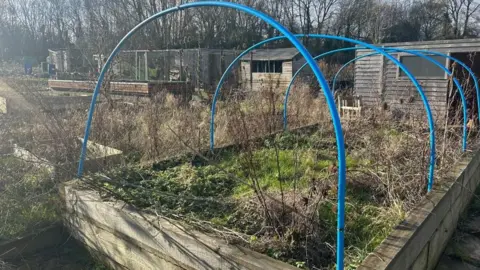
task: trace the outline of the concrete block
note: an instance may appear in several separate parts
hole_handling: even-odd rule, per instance
[[[462,199],[459,197],[452,207],[451,210],[451,217],[452,223],[455,227],[457,225],[460,218],[463,212],[459,210],[461,207],[463,203]]]
[[[423,270],[427,269],[428,260],[429,250],[429,245],[426,245],[420,254],[415,260],[413,264],[409,269],[414,270]]]
[[[428,265],[426,269],[430,270],[434,269],[448,242],[455,230],[456,226],[452,221],[452,213],[450,210],[433,236],[430,241],[430,248],[428,256]]]

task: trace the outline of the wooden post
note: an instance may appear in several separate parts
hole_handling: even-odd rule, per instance
[[[253,52],[250,52],[250,87],[251,87],[250,91],[253,91],[253,70],[252,72],[253,68]]]
[[[144,52],[144,58],[145,64],[144,62],[145,72],[145,79],[148,83],[148,53],[146,52]]]
[[[342,116],[341,105],[341,100],[340,95],[338,95],[337,100],[338,112],[340,115],[341,116]]]
[[[182,81],[184,77],[183,74],[183,49],[181,49],[179,50],[180,64],[180,69],[179,76],[180,76],[179,80]],[[186,83],[186,78],[185,81]]]
[[[352,111],[347,107],[349,107],[348,104],[349,106],[348,102],[349,102],[346,98],[344,106],[348,108],[346,108],[347,112],[347,117],[349,121],[352,117]]]
[[[139,80],[139,64],[138,53],[139,52],[135,51],[135,80]],[[100,57],[101,59],[101,54]]]
[[[166,59],[165,63],[166,67],[166,71],[167,81],[172,81],[171,72],[171,52],[168,48],[165,53],[166,53]]]
[[[197,61],[196,74],[197,72],[196,79],[196,83],[198,88],[200,89],[200,76],[201,70],[200,72],[201,60],[201,52],[200,45],[197,50]]]
[[[357,117],[361,116],[361,106],[360,97],[357,97],[356,101],[358,110],[357,111]]]

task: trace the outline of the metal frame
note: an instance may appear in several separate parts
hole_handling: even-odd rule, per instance
[[[429,105],[428,100],[420,85],[413,75],[394,57],[389,54],[384,50],[367,43],[348,38],[321,34],[298,34],[297,37],[320,38],[338,40],[349,42],[358,45],[362,47],[345,48],[331,51],[314,58],[315,59],[331,54],[342,51],[354,50],[366,48],[376,51],[384,56],[393,62],[403,70],[408,76],[416,88],[420,95],[426,111],[430,133],[430,150],[429,173],[427,188],[428,192],[432,190],[434,179],[435,157],[435,128],[434,121],[431,109]],[[286,37],[282,36],[278,36],[260,42],[252,46],[240,54],[231,64],[223,74],[216,89],[212,104],[210,130],[210,147],[213,152],[214,146],[214,130],[215,128],[214,119],[216,111],[216,104],[220,90],[228,74],[236,63],[245,55],[256,48],[268,43],[276,40],[285,39]],[[306,66],[305,64],[294,76],[286,91],[284,103],[284,128],[286,128],[286,116],[289,93],[293,84],[294,79],[302,68]],[[340,194],[341,190],[340,191],[341,186],[339,184],[339,197],[345,193]],[[321,90],[325,90],[323,86]]]
[[[444,71],[444,76],[451,76],[456,86],[461,99],[463,112],[463,128],[462,147],[462,151],[465,152],[467,147],[467,135],[468,137],[467,128],[468,117],[467,114],[467,102],[465,96],[464,91],[461,85],[455,77],[453,77],[453,74],[446,66],[427,55],[418,52],[396,48],[389,47],[384,50],[388,51],[399,52],[399,57],[401,57],[400,54],[407,55],[411,55],[416,56],[429,61]],[[332,90],[335,91],[335,86],[338,75],[349,65],[357,61],[366,57],[375,56],[380,54],[376,52],[374,53],[364,54],[357,57],[349,61],[340,68],[334,76],[332,83]],[[448,63],[448,58],[445,58],[445,62]]]
[[[151,22],[165,15],[186,9],[200,7],[222,7],[234,9],[257,17],[275,28],[287,38],[288,38],[303,56],[311,67],[323,90],[333,122],[337,145],[338,167],[338,195],[339,197],[337,211],[337,269],[341,270],[344,269],[344,234],[345,200],[346,172],[346,163],[344,139],[339,115],[336,109],[335,101],[324,76],[307,50],[296,37],[283,26],[267,15],[249,7],[234,3],[218,1],[202,1],[184,4],[167,9],[151,16],[136,26],[128,33],[123,37],[114,49],[103,67],[98,79],[93,95],[88,115],[77,174],[79,178],[83,176],[84,164],[87,150],[87,146],[97,98],[104,78],[114,58],[119,52],[124,43],[139,30]]]

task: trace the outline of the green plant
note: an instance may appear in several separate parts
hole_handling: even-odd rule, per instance
[[[3,219],[0,223],[0,236],[6,238],[15,237],[36,230],[59,220],[57,209],[58,199],[54,183],[53,183],[49,172],[44,169],[36,168],[32,165],[12,157],[1,157],[0,162],[0,215]]]
[[[220,218],[233,210],[228,202],[217,202],[220,200],[231,195],[236,182],[225,173],[212,166],[196,167],[187,164],[162,171],[150,171],[135,167],[130,167],[119,170],[110,171],[108,174],[111,179],[123,179],[122,185],[113,185],[109,182],[103,183],[104,187],[115,193],[115,195],[130,203],[143,207],[148,207],[157,206],[158,209],[166,213],[189,214],[206,219]],[[96,182],[103,178],[96,179],[94,178]]]
[[[135,205],[152,210],[159,214],[183,220],[214,233],[231,236],[254,249],[299,267],[310,268],[331,268],[334,260],[332,245],[336,242],[337,186],[337,160],[334,137],[330,127],[323,125],[310,129],[303,129],[271,135],[263,140],[253,138],[275,126],[273,122],[268,128],[255,123],[274,119],[261,110],[262,121],[241,113],[232,122],[230,132],[237,135],[230,137],[238,141],[238,145],[206,154],[191,147],[192,154],[184,153],[180,158],[159,162],[147,169],[135,165],[104,173],[107,177],[97,175],[91,179],[93,183],[100,183],[109,190],[109,194]],[[393,123],[377,117],[375,125],[368,125],[367,119],[349,124],[345,132],[347,144],[347,187],[345,241],[346,245],[346,264],[352,269],[359,265],[365,256],[372,251],[404,217],[404,213],[424,196],[424,178],[420,177],[426,166],[426,155],[417,153],[426,149],[422,131],[404,123]],[[182,143],[198,146],[192,137]],[[458,153],[450,149],[453,161]]]

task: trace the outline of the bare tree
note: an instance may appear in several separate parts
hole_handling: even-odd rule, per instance
[[[464,37],[468,35],[469,25],[473,15],[477,12],[480,7],[479,1],[469,0],[447,0],[448,11],[449,15],[452,20],[453,28],[453,35],[458,38],[459,37]]]
[[[478,23],[480,4],[479,0],[424,0],[412,1],[362,0],[231,0],[238,3],[253,7],[271,16],[295,33],[326,33],[367,40],[371,42],[425,40],[439,39],[450,37],[460,38],[476,36]],[[90,53],[107,53],[120,39],[126,33],[142,20],[160,11],[192,0],[76,0],[0,0],[0,6],[2,13],[0,20],[0,49],[2,58],[17,58],[28,55],[41,58],[46,56],[48,48],[62,48],[74,46]],[[128,45],[132,48],[151,49],[206,47],[242,49],[265,38],[280,35],[277,31],[257,18],[234,10],[208,7],[173,13],[153,22],[137,33]],[[305,41],[312,51],[320,51],[331,45],[321,41]],[[279,46],[285,46],[285,43],[279,42]]]

